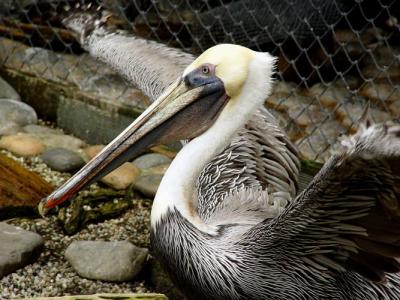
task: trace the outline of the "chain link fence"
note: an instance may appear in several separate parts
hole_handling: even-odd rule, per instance
[[[304,157],[315,160],[324,161],[328,156],[339,135],[354,132],[364,109],[369,102],[372,118],[377,122],[400,116],[400,1],[388,0],[198,0],[98,0],[93,2],[113,12],[114,25],[141,37],[154,40],[194,53],[200,53],[207,48],[218,43],[236,43],[261,51],[268,51],[279,57],[276,85],[273,93],[264,103],[276,116]],[[111,98],[129,99],[133,91],[117,80],[102,81],[98,74],[112,74],[111,70],[104,68],[99,69],[82,50],[69,31],[62,26],[60,15],[61,7],[68,2],[72,5],[79,1],[45,0],[2,0],[0,4],[0,66],[14,64],[15,68],[34,70],[38,75],[62,82],[70,79],[82,90],[94,90],[99,94],[112,90]],[[22,47],[25,56],[21,59]],[[43,65],[43,55],[47,63]]]

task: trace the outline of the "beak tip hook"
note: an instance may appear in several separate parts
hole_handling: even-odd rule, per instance
[[[47,199],[48,198],[43,198],[38,205],[38,211],[42,218],[46,217],[47,214],[49,210],[50,209],[46,207]]]

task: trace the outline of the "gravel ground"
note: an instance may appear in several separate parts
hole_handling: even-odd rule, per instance
[[[66,236],[58,224],[56,216],[52,215],[44,219],[17,218],[6,221],[10,224],[39,233],[45,240],[45,249],[36,262],[2,278],[0,282],[0,299],[7,299],[21,297],[48,296],[57,296],[78,294],[144,292],[148,291],[143,282],[138,281],[123,283],[110,283],[85,279],[77,275],[64,257],[65,248],[74,240],[128,240],[139,247],[149,247],[149,220],[151,205],[151,200],[137,199],[134,203],[134,207],[116,219],[107,220],[103,222],[89,225],[78,233],[71,236]],[[16,158],[10,154],[5,154],[19,161],[28,168],[39,173],[47,180],[57,186],[63,182],[71,175],[52,171],[37,158],[26,159]],[[92,189],[96,189],[97,185],[93,185]]]

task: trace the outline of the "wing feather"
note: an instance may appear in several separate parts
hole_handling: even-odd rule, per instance
[[[344,141],[346,151],[331,158],[306,189],[297,198],[286,211],[273,222],[268,224],[270,232],[281,232],[283,227],[287,233],[278,241],[287,255],[300,255],[305,263],[314,267],[318,265],[334,272],[349,270],[354,271],[372,281],[385,281],[387,273],[395,273],[400,271],[400,265],[397,260],[400,256],[400,124],[392,122],[387,122],[383,124],[363,125],[356,135]]]

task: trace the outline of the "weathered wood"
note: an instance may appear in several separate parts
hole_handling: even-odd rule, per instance
[[[22,214],[31,214],[35,212],[40,199],[46,196],[54,190],[53,186],[48,183],[37,174],[25,168],[15,161],[0,153],[0,220]]]
[[[141,293],[134,294],[102,294],[86,295],[82,295],[58,297],[42,297],[28,298],[24,298],[24,300],[123,300],[169,300],[165,295],[160,294],[148,293],[149,294]]]

